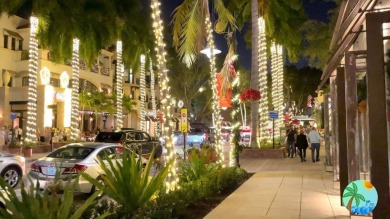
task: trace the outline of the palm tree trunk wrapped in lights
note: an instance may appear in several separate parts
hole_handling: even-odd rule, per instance
[[[116,86],[117,98],[116,102],[117,102],[116,122],[116,128],[120,130],[123,126],[123,118],[122,99],[123,93],[122,89],[123,79],[123,72],[122,53],[122,41],[117,41],[116,47],[117,55],[116,74]]]
[[[271,67],[272,87],[272,104],[274,108],[273,110],[279,112],[279,107],[280,109],[279,102],[279,96],[280,98],[279,91],[280,91],[279,84],[279,67],[280,69],[279,62],[279,55],[277,49],[277,45],[273,42],[272,41],[271,50]],[[279,127],[279,120],[281,119],[277,119],[274,127],[275,137],[278,138],[279,131],[278,133]]]
[[[170,97],[169,79],[167,74],[166,61],[165,55],[166,55],[165,49],[165,45],[163,35],[163,23],[161,18],[160,3],[158,0],[152,0],[151,3],[153,24],[153,28],[155,36],[156,44],[156,51],[158,63],[158,68],[160,76],[160,80],[159,83],[161,91],[161,98],[163,118],[163,132],[162,134],[165,145],[168,151],[165,159],[169,161],[175,158],[174,149],[172,142],[173,136],[173,127],[170,121],[172,117],[170,102],[171,95]],[[174,160],[172,165],[170,167],[168,176],[166,182],[166,186],[168,190],[173,190],[176,188],[178,181],[176,160]]]
[[[140,108],[140,129],[144,131],[146,131],[146,125],[145,118],[146,114],[145,107],[146,92],[145,73],[145,55],[141,54],[140,59],[141,64],[140,67]]]
[[[79,118],[79,41],[77,38],[73,39],[72,68],[72,101],[71,122],[71,134],[70,138],[71,140],[75,140],[79,138],[80,137],[78,132]]]
[[[258,57],[259,69],[258,76],[259,90],[262,97],[259,102],[259,113],[260,117],[259,122],[260,130],[260,140],[261,140],[267,137],[268,127],[268,109],[267,86],[267,55],[265,29],[265,22],[263,18],[259,16],[258,21],[259,32],[258,45]],[[252,133],[253,135],[253,130]]]
[[[38,40],[36,39],[36,35],[38,27],[38,18],[34,16],[30,16],[30,33],[29,56],[29,80],[28,97],[29,103],[28,101],[27,122],[26,133],[26,137],[25,141],[28,143],[35,142],[37,141],[36,136],[36,130],[37,126],[36,122],[37,108],[36,110],[37,92],[37,85],[38,63]]]
[[[219,156],[218,163],[223,163],[224,159],[224,157],[221,152],[222,152],[222,144],[221,125],[220,108],[219,104],[219,100],[217,86],[217,79],[215,63],[215,55],[213,50],[215,49],[213,34],[212,28],[212,24],[209,17],[206,17],[206,26],[207,36],[208,46],[210,49],[210,69],[211,75],[212,97],[213,101],[212,105],[213,109],[213,116],[215,120],[215,134],[216,152]]]
[[[155,77],[153,69],[152,59],[150,59],[150,72],[151,82],[150,80],[151,85],[150,86],[151,90],[152,108],[153,116],[156,120],[157,116],[156,99],[155,90]],[[158,122],[154,121],[154,136],[159,136],[158,126]]]
[[[282,45],[277,45],[277,53],[278,71],[277,75],[278,85],[278,102],[277,100],[279,118],[278,121],[278,125],[279,129],[277,130],[278,132],[278,136],[280,136],[280,128],[282,128],[284,123],[283,121],[284,109],[283,110],[284,95],[283,91],[284,85],[284,74],[283,49]]]

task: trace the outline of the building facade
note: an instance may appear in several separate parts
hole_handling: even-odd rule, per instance
[[[0,127],[6,126],[10,128],[18,126],[25,130],[26,126],[29,81],[28,72],[29,62],[28,58],[29,38],[29,21],[20,17],[2,14],[0,18],[0,29],[2,33],[0,41]],[[72,70],[71,63],[61,64],[53,62],[49,51],[40,49],[39,53],[37,83],[37,115],[36,122],[41,136],[47,136],[51,128],[65,130],[70,127]],[[116,53],[102,49],[94,65],[88,67],[84,61],[80,60],[80,90],[100,91],[110,96],[115,90]],[[137,104],[132,112],[124,112],[124,127],[129,127],[139,129],[140,125],[140,83],[139,74],[134,74],[125,69],[123,81],[123,93],[133,98]],[[106,112],[98,112],[97,117],[92,109],[79,108],[80,131],[93,131],[98,128],[101,130],[115,128],[115,115],[110,115]],[[154,123],[157,119],[153,116],[150,89],[150,74],[146,75],[146,127],[150,134],[154,135]],[[11,119],[11,114],[16,115],[16,119]],[[156,79],[155,88],[158,91],[158,84]],[[158,92],[156,91],[156,102],[158,102]]]

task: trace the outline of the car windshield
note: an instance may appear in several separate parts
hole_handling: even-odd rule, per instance
[[[47,157],[56,158],[75,159],[85,159],[94,149],[95,148],[77,147],[67,147],[63,148],[60,148],[47,155]]]
[[[191,132],[193,133],[197,133],[202,132],[204,131],[200,128],[191,128]]]
[[[101,142],[116,143],[121,141],[123,133],[111,132],[103,132],[98,134],[95,140],[97,142]]]

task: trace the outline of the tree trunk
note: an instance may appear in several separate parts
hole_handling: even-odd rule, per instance
[[[352,196],[348,203],[347,208],[350,212],[351,212],[351,211],[353,200],[355,197],[356,196]]]
[[[252,43],[251,74],[251,88],[258,90],[259,88],[258,67],[259,69],[258,56],[258,38],[259,34],[258,17],[258,0],[252,0],[251,10],[252,26],[252,31],[251,35]],[[259,101],[252,101],[251,104],[251,140],[250,147],[258,147],[257,137],[258,135],[258,117]]]

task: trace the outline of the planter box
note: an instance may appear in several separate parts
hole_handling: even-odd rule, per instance
[[[286,151],[284,147],[277,149],[269,149],[251,148],[244,148],[242,152],[240,153],[240,157],[245,158],[285,158],[286,156]]]
[[[23,148],[23,153],[24,157],[31,157],[32,155],[32,148],[30,147],[28,148]]]
[[[22,154],[22,148],[20,147],[8,147],[8,152],[11,154]]]
[[[206,156],[205,158],[205,162],[206,164],[211,163],[215,163],[217,160],[217,154],[215,150],[210,150]],[[198,152],[198,156],[200,157],[203,156],[202,153],[207,153],[206,151],[201,150]],[[192,158],[192,153],[188,153],[188,160],[190,161]]]
[[[36,153],[46,153],[51,152],[51,147],[52,149],[51,145],[39,145],[31,147],[33,148],[33,152]],[[53,144],[53,148],[56,149],[63,146],[67,144],[70,144],[65,142],[58,143],[60,142],[56,142],[54,143]]]

